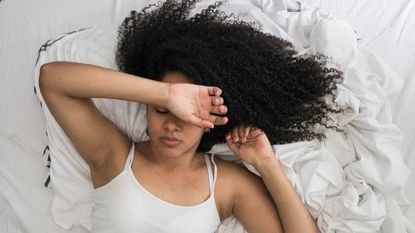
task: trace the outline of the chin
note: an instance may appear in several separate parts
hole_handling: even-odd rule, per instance
[[[163,155],[169,157],[178,157],[185,153],[186,149],[182,148],[182,146],[181,145],[175,146],[167,146],[161,143],[158,143],[154,145],[157,147],[157,151]]]
[[[169,148],[161,147],[161,148],[159,147],[158,149],[161,154],[168,157],[178,157],[184,153],[184,150],[176,148]]]
[[[191,147],[186,146],[183,142],[177,145],[167,145],[160,141],[156,141],[155,143],[154,140],[152,144],[157,148],[156,151],[162,155],[167,157],[172,158],[179,157],[186,153],[193,150]],[[197,145],[194,149],[194,153],[196,153],[196,151]]]
[[[160,153],[164,156],[170,158],[177,158],[190,151],[192,151],[192,149],[191,148],[175,147],[167,147],[162,145],[158,147]],[[196,153],[196,149],[194,149],[193,153]]]

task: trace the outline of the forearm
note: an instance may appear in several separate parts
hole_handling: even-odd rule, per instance
[[[276,206],[280,217],[284,232],[289,233],[300,232],[302,233],[319,232],[318,227],[305,206],[293,188],[285,174],[278,160],[273,157],[272,158],[259,164],[255,165],[255,167],[260,174],[268,190],[271,195]]]
[[[107,98],[116,99],[139,102],[149,104],[161,106],[165,106],[167,99],[169,89],[168,84],[147,79],[105,68],[91,65],[67,62],[55,62],[46,64],[41,67],[39,84],[42,91],[52,91],[61,94],[77,98]]]

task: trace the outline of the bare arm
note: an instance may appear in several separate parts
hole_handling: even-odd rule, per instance
[[[125,142],[126,138],[114,124],[99,113],[90,98],[109,98],[132,101],[165,107],[185,121],[193,123],[202,127],[208,127],[213,126],[212,122],[219,124],[225,124],[227,119],[216,115],[227,113],[222,109],[223,102],[218,101],[220,93],[220,88],[200,86],[188,84],[170,84],[151,80],[101,67],[85,64],[66,62],[53,62],[42,66],[39,79],[41,92],[52,114],[74,144],[77,150],[91,167],[99,166],[113,151],[115,146]],[[182,101],[189,103],[187,107],[183,107]],[[198,114],[204,111],[205,115]],[[124,148],[120,153],[126,152]]]
[[[283,223],[284,232],[319,232],[318,228],[314,220],[309,213],[307,209],[297,194],[283,171],[279,162],[274,156],[267,160],[253,166],[259,173],[274,201],[274,202],[278,209],[280,218]]]
[[[221,176],[219,182],[220,185],[227,188],[227,190],[232,190],[231,201],[231,213],[225,213],[224,218],[228,217],[232,213],[243,225],[249,233],[282,233],[282,226],[275,206],[265,186],[260,178],[253,174],[232,163],[233,164],[218,163],[220,171],[227,174],[227,176]]]
[[[134,101],[140,100],[144,102],[155,104],[164,104],[167,98],[167,84],[144,79],[112,70],[95,66],[84,64],[65,62],[53,62],[42,66],[40,72],[39,83],[41,91],[45,101],[56,120],[68,136],[77,150],[90,167],[92,172],[106,162],[111,153],[115,153],[114,150],[118,150],[115,145],[124,144],[124,147],[128,147],[126,137],[112,122],[107,119],[98,111],[91,98],[110,98]],[[128,151],[116,151],[127,155]]]
[[[154,105],[165,106],[167,101],[168,93],[168,84],[147,79],[105,68],[92,65],[68,62],[54,62],[45,64],[41,67],[40,82],[40,88],[46,91],[50,90],[60,94],[76,98],[108,98],[126,100],[146,103]]]
[[[226,136],[227,143],[231,150],[249,164],[253,165],[260,174],[263,181],[277,209],[283,232],[288,233],[308,233],[319,232],[317,225],[309,213],[307,209],[291,185],[274,154],[271,146],[264,132],[258,129],[243,126],[233,129],[233,132]]]

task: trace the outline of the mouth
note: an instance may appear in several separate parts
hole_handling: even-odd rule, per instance
[[[169,137],[160,137],[160,141],[167,146],[171,147],[176,146],[181,143],[181,141],[175,138]]]

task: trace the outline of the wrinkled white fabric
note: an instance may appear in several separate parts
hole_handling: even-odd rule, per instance
[[[322,232],[413,232],[414,227],[401,213],[401,207],[407,203],[401,192],[409,173],[398,149],[402,139],[401,133],[391,120],[392,114],[387,96],[400,92],[402,85],[401,79],[383,62],[376,56],[357,45],[357,39],[354,31],[346,22],[336,19],[316,9],[304,9],[300,12],[287,12],[285,7],[299,7],[294,4],[289,6],[259,2],[257,6],[240,4],[235,1],[234,7],[225,5],[222,9],[242,13],[242,18],[260,23],[264,32],[268,32],[292,41],[299,52],[303,54],[325,53],[344,73],[345,81],[338,85],[337,103],[347,110],[338,118],[339,123],[344,126],[345,134],[329,132],[326,142],[300,142],[283,145],[275,145],[274,149],[294,187],[306,204],[311,213],[315,217]],[[90,229],[90,216],[92,200],[92,188],[88,168],[51,115],[38,92],[47,121],[50,152],[52,159],[50,172],[54,194],[52,206],[52,212],[55,222],[65,228],[82,225]],[[36,70],[35,81],[38,91],[38,71],[40,65],[52,60],[64,60],[90,63],[115,68],[114,56],[117,25],[99,28],[89,29],[66,36],[42,52]],[[139,141],[145,139],[145,108],[140,104],[116,100],[94,99],[100,111],[107,117],[115,122],[132,140]],[[222,233],[229,232],[235,233],[244,232],[243,228],[236,219],[230,218],[223,223],[218,231]],[[213,152],[221,154],[228,160],[235,160],[225,145],[215,145]],[[255,172],[252,167],[247,166],[251,171]]]
[[[346,135],[329,132],[326,142],[303,142],[274,146],[276,154],[284,166],[287,175],[317,221],[322,232],[415,232],[414,225],[402,215],[399,205],[407,205],[411,204],[402,196],[402,190],[410,172],[403,162],[399,149],[402,138],[401,132],[392,122],[392,114],[388,96],[397,94],[402,88],[402,82],[399,76],[386,65],[381,59],[357,45],[357,38],[353,29],[345,22],[321,13],[316,9],[310,9],[299,13],[280,12],[272,17],[286,29],[292,40],[297,41],[296,48],[303,47],[302,52],[308,54],[324,53],[344,72],[345,81],[338,85],[336,102],[346,110],[338,119],[339,123],[344,126]],[[233,232],[222,228],[222,232]],[[252,172],[256,172],[252,167],[248,166]],[[232,221],[229,225],[236,224]]]

